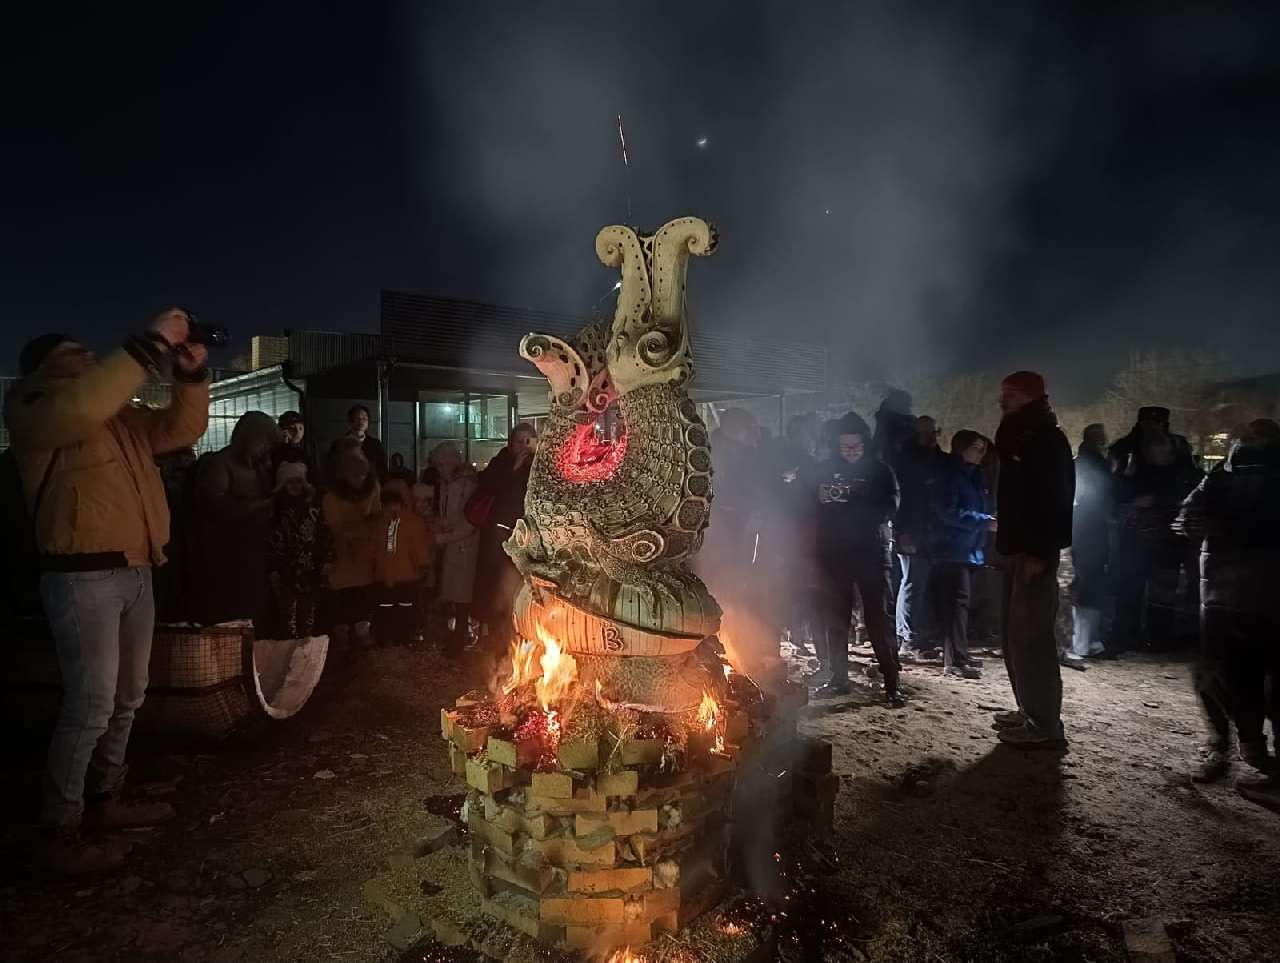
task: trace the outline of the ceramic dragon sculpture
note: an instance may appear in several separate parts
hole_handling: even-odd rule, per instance
[[[540,629],[551,632],[578,657],[580,677],[594,670],[611,697],[628,704],[672,710],[697,701],[706,686],[691,652],[719,628],[720,609],[688,564],[701,545],[712,499],[711,460],[707,431],[685,389],[693,374],[684,295],[688,255],[709,255],[716,246],[716,233],[702,220],[689,217],[670,221],[652,235],[641,235],[626,226],[607,226],[596,237],[596,251],[602,263],[622,273],[613,325],[590,324],[570,341],[543,334],[526,335],[519,353],[539,368],[551,386],[551,412],[532,467],[524,513],[505,546],[527,583],[517,598],[515,621],[521,636],[532,640]],[[612,431],[603,433],[606,411]]]

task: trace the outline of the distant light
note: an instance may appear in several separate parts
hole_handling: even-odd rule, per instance
[[[696,143],[699,148],[706,148],[708,145],[708,138],[705,136],[697,138]]]
[[[824,213],[829,216],[831,212],[830,209],[825,209]]]

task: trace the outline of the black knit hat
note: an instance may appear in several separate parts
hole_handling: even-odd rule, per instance
[[[286,429],[294,425],[304,425],[305,421],[299,412],[290,410],[280,416],[278,423],[281,429]]]
[[[870,441],[871,433],[868,423],[855,412],[850,411],[836,421],[835,435],[859,435]]]
[[[39,368],[50,354],[57,348],[63,344],[70,343],[77,343],[75,339],[65,335],[56,333],[48,333],[39,336],[27,343],[20,352],[19,361],[20,373],[24,376],[30,375]]]

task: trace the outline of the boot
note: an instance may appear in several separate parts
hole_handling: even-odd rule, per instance
[[[1210,745],[1205,748],[1204,759],[1200,766],[1191,773],[1191,780],[1195,783],[1213,783],[1225,778],[1230,769],[1230,762],[1229,747]]]
[[[56,830],[37,856],[37,865],[49,872],[63,876],[78,876],[115,870],[122,866],[132,846],[128,842],[113,840],[100,843],[89,843],[76,828]]]
[[[111,830],[151,827],[175,818],[175,811],[172,805],[162,802],[128,801],[109,796],[99,801],[90,803],[86,808],[84,817],[86,825],[96,829]]]
[[[1261,739],[1247,742],[1241,741],[1239,745],[1239,752],[1241,760],[1247,765],[1264,774],[1274,773],[1276,769],[1276,760],[1269,754],[1265,737]]]

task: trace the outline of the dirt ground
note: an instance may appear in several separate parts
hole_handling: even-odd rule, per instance
[[[854,939],[849,957],[877,960],[1124,960],[1126,922],[1153,920],[1186,961],[1280,960],[1280,816],[1244,801],[1231,786],[1193,787],[1185,775],[1197,763],[1200,727],[1187,664],[1143,658],[1094,665],[1087,673],[1064,672],[1068,753],[1022,753],[999,746],[990,727],[991,710],[1009,707],[1007,683],[997,656],[980,682],[943,679],[937,666],[913,667],[906,677],[912,704],[899,711],[880,706],[869,687],[849,699],[809,706],[802,729],[831,741],[842,784],[822,891],[814,897]],[[131,783],[138,792],[175,803],[178,820],[151,832],[130,834],[136,845],[126,869],[112,876],[68,882],[45,878],[29,869],[42,747],[37,739],[14,746],[5,759],[5,826],[0,843],[0,956],[7,960],[378,961],[460,958],[393,948],[392,920],[467,919],[474,911],[462,846],[450,845],[415,860],[414,843],[448,830],[440,799],[458,792],[439,733],[439,707],[481,680],[478,666],[455,668],[428,649],[377,649],[328,680],[300,715],[249,738],[213,747],[137,745]],[[689,960],[746,958],[756,941],[720,941],[716,915],[649,958]]]

